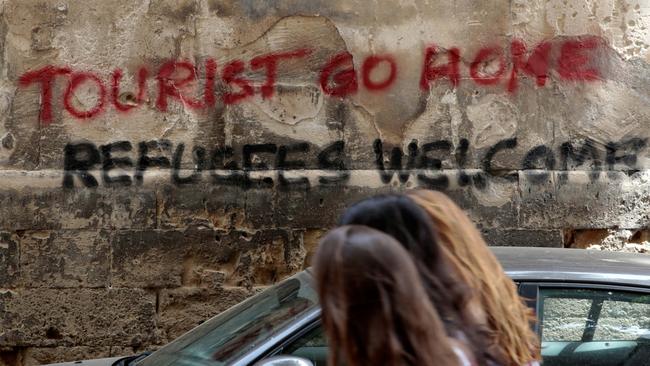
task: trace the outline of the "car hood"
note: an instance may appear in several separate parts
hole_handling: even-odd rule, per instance
[[[77,366],[81,365],[82,366],[110,366],[117,361],[125,357],[123,356],[119,357],[108,358],[89,360],[77,361],[44,365],[45,366]]]

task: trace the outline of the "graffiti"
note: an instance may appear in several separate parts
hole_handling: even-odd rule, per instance
[[[183,142],[174,146],[170,140],[153,140],[138,142],[136,157],[128,154],[137,149],[130,141],[119,141],[99,146],[86,142],[70,143],[65,146],[63,188],[75,187],[75,176],[82,187],[97,187],[100,179],[107,186],[121,186],[142,185],[147,171],[153,168],[171,171],[170,180],[175,185],[196,184],[207,178],[214,184],[233,186],[245,189],[273,188],[277,185],[281,189],[309,189],[312,183],[304,174],[311,170],[318,171],[317,182],[321,185],[338,185],[347,183],[352,172],[346,164],[345,141],[335,141],[318,151],[311,151],[311,145],[305,142],[280,145],[268,143],[242,145],[240,156],[230,146],[220,146],[211,150],[203,146],[195,146],[188,152]],[[486,188],[489,177],[499,172],[492,165],[499,156],[518,147],[516,137],[499,141],[487,149],[480,161],[480,169],[467,168],[470,145],[467,139],[460,140],[457,146],[445,139],[421,144],[416,141],[409,142],[406,152],[399,147],[387,147],[378,138],[371,147],[375,157],[371,170],[377,171],[382,184],[405,183],[415,180],[420,185],[437,189],[447,189],[452,178],[461,187],[472,185],[480,190]],[[595,147],[595,143],[588,139],[581,142],[570,141],[563,143],[557,151],[545,145],[534,146],[525,153],[517,170],[533,170],[539,173],[529,177],[533,183],[541,183],[547,180],[550,173],[559,166],[562,171],[582,169],[591,171],[592,180],[598,179],[601,172],[615,169],[619,164],[627,171],[636,171],[637,157],[647,146],[647,139],[634,138],[629,140],[608,143],[603,155]],[[443,168],[443,161],[450,162],[457,174],[450,178]],[[193,170],[181,169],[184,156],[191,159]],[[516,175],[504,174],[505,179],[517,179]],[[99,176],[91,171],[99,168],[101,172]],[[132,175],[125,174],[132,169]]]
[[[190,109],[199,110],[212,107],[219,101],[226,105],[241,103],[257,94],[266,100],[275,94],[279,66],[284,62],[295,59],[305,59],[314,53],[314,49],[304,48],[283,52],[269,53],[252,58],[249,62],[237,59],[220,66],[214,58],[206,58],[201,66],[202,72],[199,76],[197,65],[187,60],[170,60],[161,65],[154,76],[157,86],[156,109],[166,112],[170,102],[178,102]],[[554,66],[561,80],[587,82],[601,79],[601,74],[595,65],[599,63],[594,53],[600,48],[604,48],[604,41],[595,37],[573,37],[557,42],[542,42],[529,50],[521,40],[513,40],[509,46],[509,60],[503,47],[493,46],[480,49],[469,64],[469,76],[477,86],[490,86],[503,84],[506,91],[514,93],[522,76],[534,78],[538,87],[545,86]],[[136,71],[137,91],[128,103],[119,100],[124,72],[116,68],[110,75],[110,87],[106,86],[104,81],[97,73],[52,65],[24,73],[19,79],[19,85],[25,88],[34,85],[40,87],[40,122],[46,125],[52,121],[54,104],[59,105],[58,101],[53,101],[53,89],[58,79],[65,77],[68,83],[62,101],[63,108],[76,119],[85,120],[95,118],[104,112],[109,104],[122,113],[127,113],[143,104],[148,93],[147,85],[151,72],[146,66],[142,66]],[[361,71],[355,70],[352,54],[344,52],[332,56],[324,65],[319,65],[318,83],[323,93],[329,96],[342,98],[357,93],[361,87],[376,93],[389,90],[399,77],[398,61],[390,54],[370,55],[361,62]],[[466,78],[461,77],[462,56],[458,47],[444,49],[436,45],[429,45],[424,52],[419,88],[428,91],[433,83],[447,79],[453,88]],[[95,105],[83,110],[72,103],[79,88],[93,83],[97,94]],[[383,65],[388,68],[389,72],[378,80],[373,79],[373,71]],[[261,72],[264,80],[262,84],[253,81],[251,74]],[[221,83],[226,89],[219,96],[215,87],[215,83]],[[494,62],[498,65],[496,69],[488,66]],[[203,86],[195,86],[201,79]],[[550,60],[555,53],[556,59]]]
[[[207,149],[201,146],[194,146],[191,155],[195,169],[189,176],[181,176],[181,164],[185,150],[185,144],[179,143],[174,150],[172,143],[166,139],[138,142],[137,159],[122,157],[117,158],[111,155],[115,152],[128,153],[135,149],[129,141],[119,141],[98,147],[91,143],[85,142],[67,144],[64,150],[64,170],[63,187],[70,188],[74,186],[74,176],[77,176],[84,187],[98,187],[98,179],[90,171],[101,165],[101,177],[104,184],[109,185],[129,186],[133,184],[142,185],[145,172],[151,168],[172,169],[171,182],[179,185],[197,183],[201,180],[203,171],[208,170],[214,183],[241,187],[246,189],[255,188],[270,188],[274,186],[273,178],[253,178],[250,173],[257,171],[277,171],[280,188],[290,188],[309,187],[309,182],[305,177],[291,178],[285,176],[286,171],[304,169],[307,165],[305,161],[292,158],[292,154],[310,151],[310,145],[303,142],[289,145],[263,144],[248,144],[243,146],[241,164],[233,160],[234,150],[230,147],[216,147],[208,156]],[[331,171],[335,173],[319,177],[319,184],[334,184],[344,182],[348,176],[343,158],[344,146],[343,141],[336,141],[315,155],[318,169]],[[133,177],[123,174],[115,176],[110,172],[116,169],[134,169]],[[268,161],[263,159],[264,155],[270,157]],[[254,163],[253,156],[258,158]],[[271,159],[275,161],[272,167]]]

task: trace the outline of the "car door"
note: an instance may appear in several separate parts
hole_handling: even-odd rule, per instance
[[[520,293],[537,313],[538,319],[535,329],[540,335],[544,366],[586,365],[595,366],[619,366],[650,365],[650,289],[599,285],[595,284],[553,283],[533,283],[528,282],[519,284]],[[312,360],[316,366],[326,366],[328,347],[320,322],[314,321],[299,331],[292,337],[274,350],[273,354],[283,354],[299,356]]]
[[[534,291],[538,323],[537,329],[540,336],[542,356],[545,366],[591,365],[596,366],[626,366],[650,364],[650,293],[649,289],[592,284],[540,283],[536,284],[525,283],[520,286],[521,292],[530,296]]]

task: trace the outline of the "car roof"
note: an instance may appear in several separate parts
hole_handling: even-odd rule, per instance
[[[576,249],[549,248],[511,247],[490,247],[501,263],[506,273],[516,281],[541,281],[598,283],[614,285],[650,287],[650,255],[635,253],[629,253]]]

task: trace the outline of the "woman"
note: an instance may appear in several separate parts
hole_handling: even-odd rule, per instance
[[[515,284],[504,272],[499,262],[489,249],[478,230],[465,213],[447,196],[439,192],[420,190],[408,193],[407,196],[426,211],[437,230],[445,258],[462,277],[466,279],[471,289],[477,294],[482,308],[485,313],[488,326],[490,330],[489,351],[501,364],[508,366],[520,366],[540,359],[537,337],[530,326],[535,319],[534,315],[518,295]]]
[[[383,195],[370,198],[353,205],[345,211],[340,220],[340,225],[364,225],[386,233],[398,241],[412,256],[429,300],[442,319],[448,335],[459,340],[468,347],[473,354],[478,364],[486,366],[488,357],[484,355],[487,348],[488,331],[485,315],[468,285],[470,281],[466,279],[449,264],[441,247],[435,230],[426,212],[409,198],[403,195]]]
[[[328,360],[329,366],[337,366],[344,362],[349,366],[384,365],[391,366],[450,365],[471,365],[467,353],[446,336],[446,332],[442,322],[427,296],[414,262],[408,252],[393,238],[376,230],[361,226],[344,226],[330,232],[322,240],[313,260],[313,266],[322,309],[322,318],[330,349]]]

